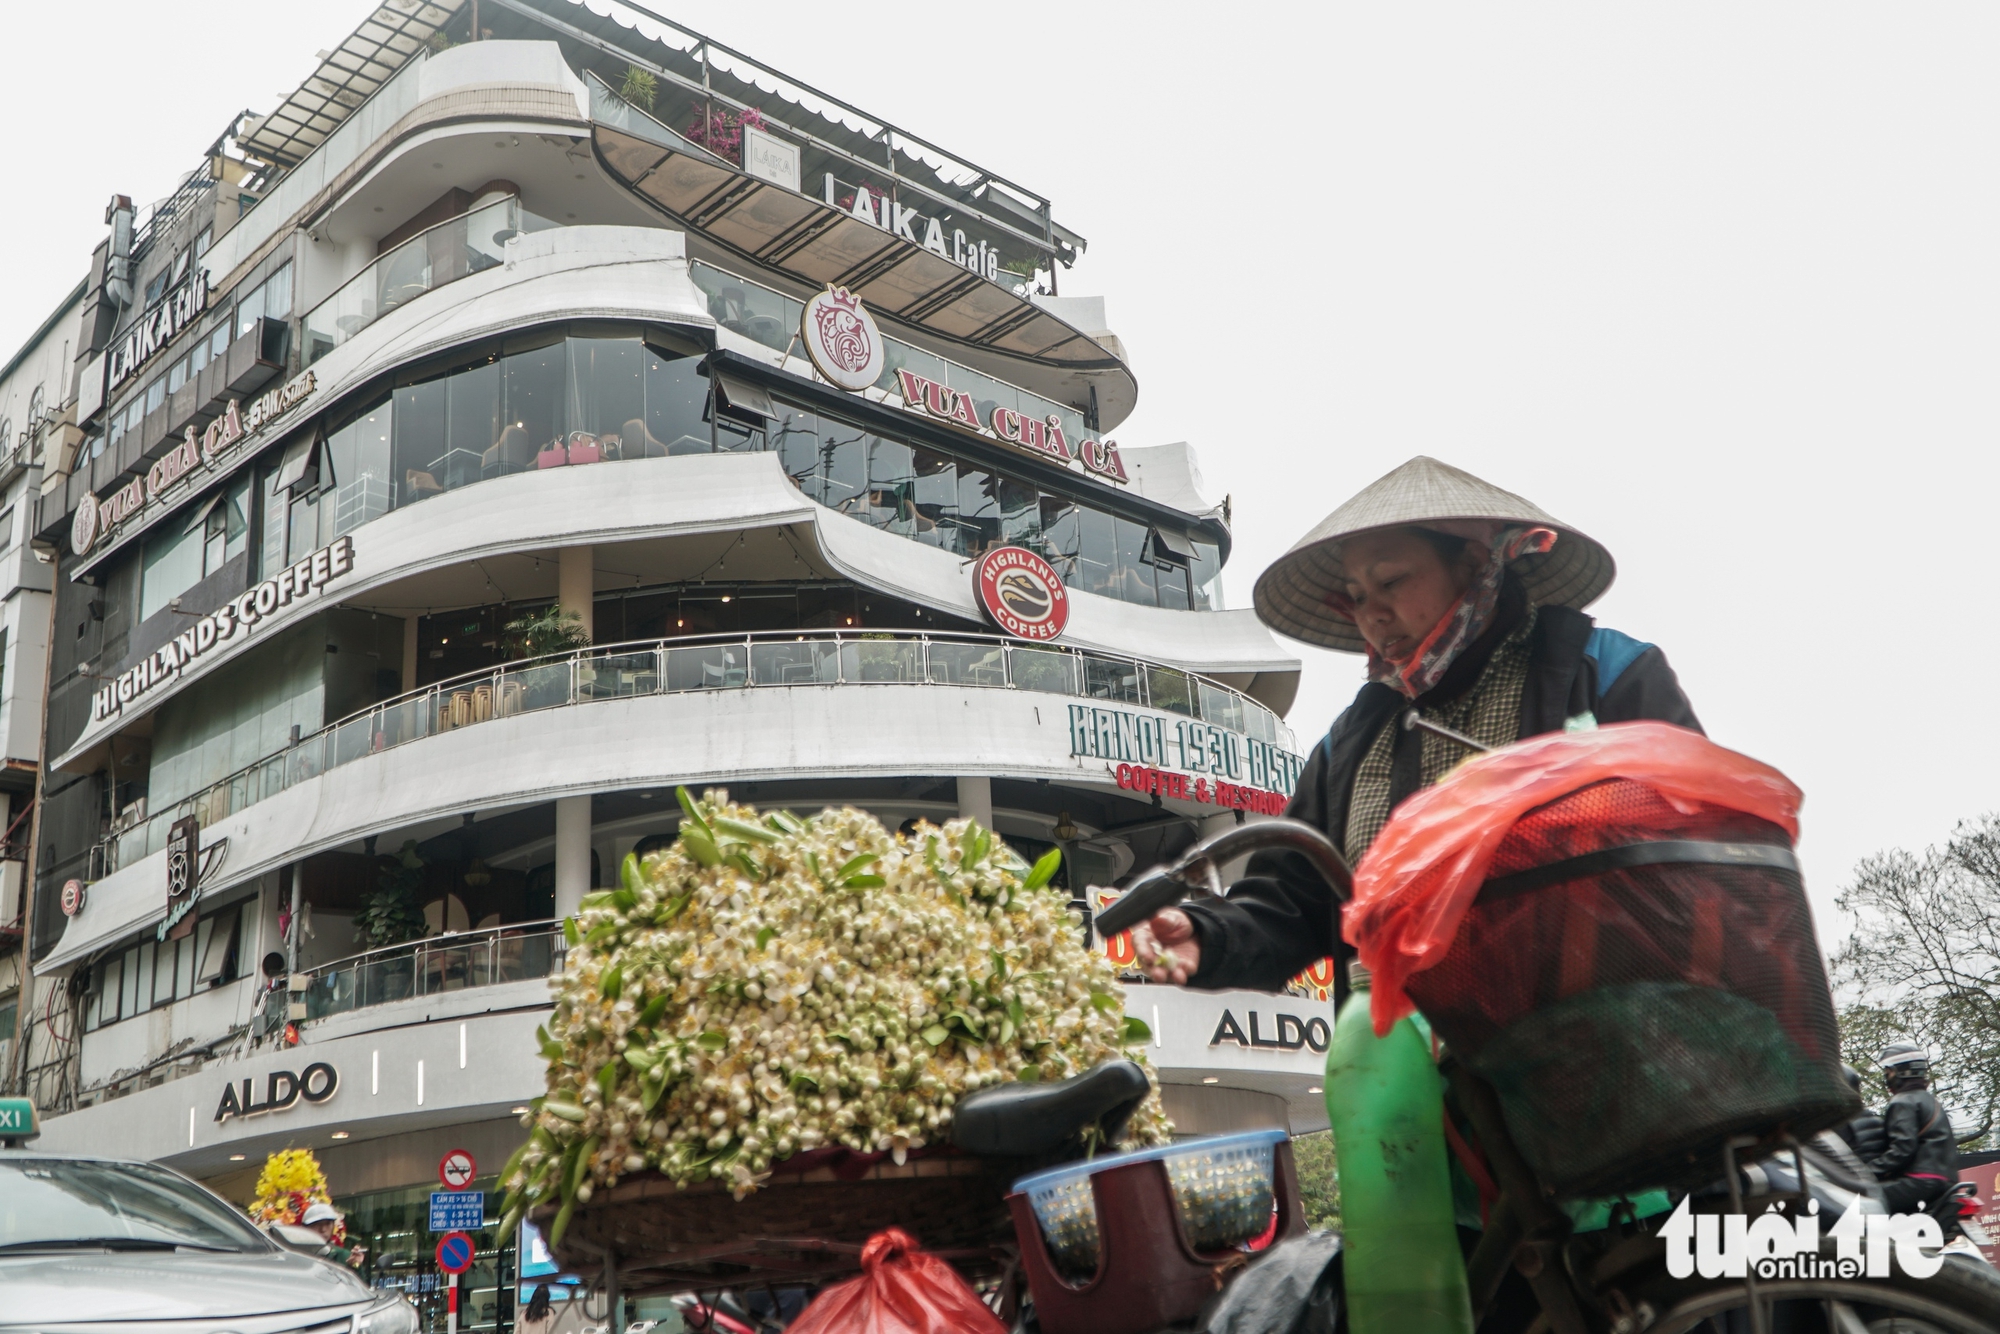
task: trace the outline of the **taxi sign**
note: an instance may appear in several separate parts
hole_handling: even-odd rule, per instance
[[[0,1098],[0,1144],[17,1144],[39,1136],[39,1125],[34,1104],[30,1099],[15,1097]]]

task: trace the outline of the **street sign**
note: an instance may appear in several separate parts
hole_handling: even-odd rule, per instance
[[[457,1191],[469,1186],[476,1174],[475,1160],[469,1152],[462,1149],[454,1149],[445,1154],[439,1163],[439,1180],[447,1190]]]
[[[436,1249],[436,1257],[439,1268],[448,1274],[457,1275],[470,1268],[473,1260],[474,1248],[472,1238],[462,1231],[453,1231],[441,1238]]]
[[[482,1227],[484,1220],[484,1191],[439,1191],[430,1193],[428,1230],[436,1234],[458,1230],[476,1230]]]

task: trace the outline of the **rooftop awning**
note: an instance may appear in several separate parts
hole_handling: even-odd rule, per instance
[[[862,297],[877,315],[891,317],[951,340],[1066,372],[1088,372],[1097,390],[1100,416],[1108,421],[1124,420],[1136,401],[1136,382],[1120,360],[1105,348],[1033,302],[909,240],[865,222],[848,211],[749,174],[622,101],[593,74],[587,77],[592,97],[593,137],[599,156],[614,177],[679,222],[754,261],[814,287],[839,285]],[[1077,399],[1079,386],[1073,385],[1057,398]]]
[[[324,141],[356,108],[405,65],[464,4],[467,0],[391,0],[378,6],[279,107],[256,123],[256,127],[237,141],[245,151],[285,167],[294,166]]]

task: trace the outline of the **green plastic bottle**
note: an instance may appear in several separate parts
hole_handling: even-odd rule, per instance
[[[1345,1295],[1351,1334],[1472,1334],[1473,1326],[1463,1258],[1457,1238],[1442,1111],[1442,1082],[1425,1039],[1410,1018],[1401,1019],[1384,1038],[1376,1038],[1371,1024],[1367,972],[1356,962],[1349,967],[1354,990],[1337,1016],[1326,1064],[1325,1095],[1335,1141],[1341,1191]]]

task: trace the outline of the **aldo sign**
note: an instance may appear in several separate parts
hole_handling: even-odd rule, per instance
[[[232,1116],[241,1117],[290,1109],[302,1099],[311,1104],[324,1103],[333,1097],[339,1085],[338,1071],[326,1062],[315,1062],[298,1073],[285,1070],[272,1071],[268,1074],[263,1099],[256,1099],[255,1079],[246,1077],[240,1081],[240,1092],[237,1083],[227,1084],[214,1118],[219,1124]]]

